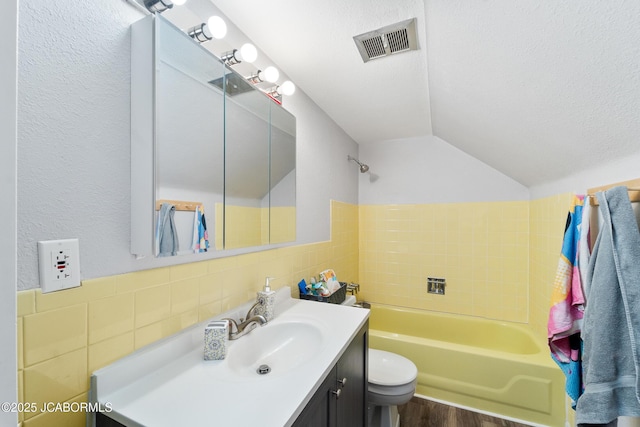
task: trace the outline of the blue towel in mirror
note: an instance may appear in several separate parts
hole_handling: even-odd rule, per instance
[[[159,212],[156,230],[156,240],[158,251],[158,256],[161,257],[177,255],[179,248],[178,236],[174,220],[175,206],[167,203],[163,203]]]

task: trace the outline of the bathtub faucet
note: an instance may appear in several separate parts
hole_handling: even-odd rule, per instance
[[[446,279],[442,278],[428,277],[427,282],[428,286],[427,291],[429,293],[441,295],[445,294]]]

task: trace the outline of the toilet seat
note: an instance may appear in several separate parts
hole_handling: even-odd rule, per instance
[[[417,368],[413,362],[406,358],[397,354],[385,351],[370,348],[368,351],[369,362],[368,373],[368,381],[371,389],[371,385],[391,387],[395,387],[413,384],[415,388],[415,383],[418,373]],[[382,387],[372,387],[378,390],[384,389]]]

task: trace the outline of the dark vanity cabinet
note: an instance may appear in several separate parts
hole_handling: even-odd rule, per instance
[[[112,419],[106,415],[98,411],[95,415],[95,426],[98,427],[126,427],[126,426]]]
[[[308,404],[294,423],[293,427],[354,427],[367,425],[367,391],[368,383],[367,372],[368,322],[360,329],[353,340],[325,379]]]

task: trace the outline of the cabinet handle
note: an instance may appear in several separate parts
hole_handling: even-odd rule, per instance
[[[334,394],[335,398],[338,399],[340,397],[341,393],[341,389],[337,389],[339,390],[332,390],[331,393]]]
[[[343,389],[346,386],[347,382],[347,378],[345,377],[342,379],[337,381]]]

